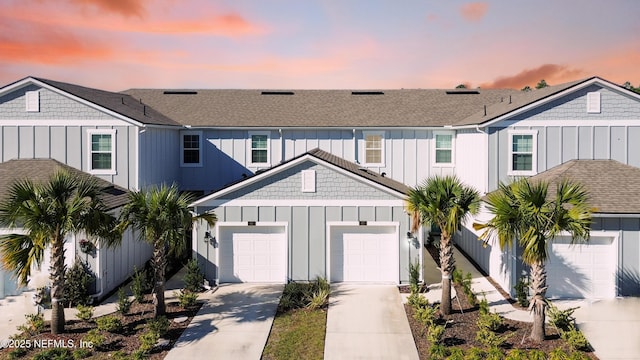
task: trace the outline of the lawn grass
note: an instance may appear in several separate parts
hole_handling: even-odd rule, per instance
[[[324,354],[324,348],[326,329],[326,323],[327,313],[326,309],[318,309],[314,310],[304,309],[298,309],[280,313],[275,317],[267,343],[261,359],[322,359]]]

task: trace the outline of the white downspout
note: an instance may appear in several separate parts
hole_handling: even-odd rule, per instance
[[[356,130],[354,127],[352,130],[353,144],[354,162],[357,164],[359,164],[357,151],[357,143],[356,134]]]
[[[283,163],[285,160],[285,153],[284,144],[283,132],[281,128],[278,129],[278,130],[280,138],[280,143],[281,149],[280,153],[281,155],[280,163]]]

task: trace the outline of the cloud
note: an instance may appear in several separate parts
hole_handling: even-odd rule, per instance
[[[492,82],[479,84],[481,88],[512,88],[519,89],[528,85],[534,87],[540,80],[544,79],[549,85],[553,85],[578,79],[580,77],[586,75],[582,69],[573,69],[563,65],[553,64],[545,64],[536,68],[523,70],[517,74],[508,76],[499,77]]]
[[[69,0],[71,3],[78,4],[82,6],[92,6],[102,10],[122,15],[126,17],[135,16],[142,18],[146,12],[144,4],[145,0]]]
[[[482,19],[485,15],[488,9],[488,4],[485,2],[474,2],[465,4],[460,7],[460,12],[463,18],[469,21],[478,21]]]

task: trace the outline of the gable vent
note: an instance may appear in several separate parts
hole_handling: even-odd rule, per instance
[[[29,112],[39,112],[40,110],[39,95],[39,91],[27,91],[25,92],[26,104],[26,111]]]
[[[446,94],[461,94],[465,95],[474,94],[479,94],[479,91],[477,90],[448,90],[447,89]]]
[[[384,95],[384,92],[380,91],[353,91],[352,90],[351,95]]]
[[[263,91],[262,90],[261,95],[294,95],[294,92],[290,91]]]
[[[171,90],[166,90],[168,91],[164,91],[163,94],[168,95],[195,95],[199,93],[196,91],[189,91]]]

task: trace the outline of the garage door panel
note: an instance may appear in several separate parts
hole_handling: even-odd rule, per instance
[[[331,273],[331,281],[338,282],[389,282],[398,283],[397,252],[398,243],[395,227],[391,226],[384,227],[380,226],[372,226],[370,227],[340,227],[331,232],[331,249],[330,253]]]
[[[221,233],[221,238],[219,247],[220,253],[220,282],[286,282],[286,235],[284,227],[233,227]]]
[[[552,243],[547,264],[548,280],[547,296],[562,298],[613,298],[616,294],[616,284],[615,271],[617,252],[612,237],[600,236],[593,236],[587,244],[570,245],[571,239],[567,237],[558,238]]]

